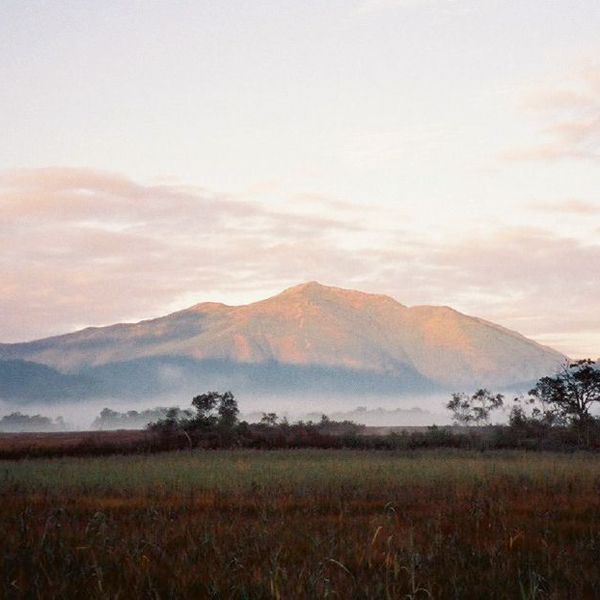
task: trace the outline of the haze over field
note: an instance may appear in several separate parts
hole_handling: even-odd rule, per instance
[[[334,389],[337,410],[352,410],[369,396],[369,407],[388,405],[396,395],[419,407],[423,397],[484,385],[499,389],[523,385],[550,370],[564,357],[600,356],[600,61],[600,4],[594,0],[504,2],[500,0],[352,0],[255,2],[70,0],[61,3],[7,0],[0,4],[0,125],[5,141],[0,154],[0,397],[32,401],[132,401],[157,398],[182,405],[202,385],[233,389],[252,411],[269,390],[282,403],[312,411]]]

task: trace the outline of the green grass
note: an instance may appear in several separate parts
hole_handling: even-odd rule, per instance
[[[563,486],[573,480],[591,485],[600,477],[600,457],[589,453],[564,454],[538,453],[534,455],[515,451],[482,453],[462,451],[386,452],[338,450],[318,450],[268,451],[217,451],[174,452],[155,455],[139,455],[86,458],[70,458],[0,463],[0,493],[8,490],[12,492],[103,493],[135,494],[148,491],[170,493],[204,490],[227,492],[243,492],[256,487],[275,487],[293,492],[302,490],[321,491],[351,484],[376,489],[382,486],[458,483],[462,485],[471,485],[492,479],[525,480],[552,487]]]

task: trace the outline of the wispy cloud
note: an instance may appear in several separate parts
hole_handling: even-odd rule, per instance
[[[579,354],[585,351],[573,341],[586,338],[586,349],[594,356],[600,355],[600,317],[596,308],[600,299],[600,246],[593,241],[558,236],[547,230],[530,227],[499,227],[485,235],[467,236],[452,243],[436,244],[429,243],[414,249],[410,258],[395,261],[388,260],[383,279],[395,282],[394,286],[381,280],[381,287],[410,303],[429,297],[431,303],[446,303],[471,314],[484,317],[536,338],[557,340],[557,349],[568,353]],[[596,348],[591,347],[589,339],[591,332],[595,334]]]
[[[588,216],[600,214],[600,203],[594,203],[574,198],[566,199],[560,202],[543,202],[529,203],[528,208],[538,211],[554,213],[561,215]]]
[[[596,160],[600,159],[600,78],[600,67],[589,67],[580,70],[580,78],[569,87],[544,88],[531,93],[522,103],[522,108],[528,112],[534,114],[541,124],[539,132],[540,142],[509,148],[501,155],[504,160],[522,160],[553,161],[567,159],[575,159]]]
[[[141,185],[119,174],[81,169],[55,168],[3,172],[0,176],[0,229],[3,234],[3,250],[0,256],[0,330],[3,340],[26,338],[63,331],[80,325],[101,324],[160,313],[178,298],[196,292],[200,301],[203,292],[227,294],[228,289],[277,289],[284,282],[293,283],[304,278],[325,278],[329,271],[325,255],[347,278],[360,260],[347,257],[344,249],[335,245],[333,238],[359,239],[363,231],[351,214],[346,215],[343,205],[336,205],[336,217],[276,211],[265,207],[254,200],[211,193],[201,189],[180,185]]]
[[[385,215],[380,222],[363,218],[362,208],[317,194],[293,195],[288,210],[271,210],[252,199],[216,194],[183,185],[142,185],[120,175],[98,171],[59,168],[1,173],[0,178],[0,228],[4,245],[0,260],[0,341],[14,341],[67,331],[80,327],[155,316],[208,299],[267,296],[300,281],[316,279],[326,283],[392,295],[405,304],[446,304],[544,339],[564,340],[596,329],[600,346],[600,317],[596,317],[600,296],[600,244],[561,236],[542,229],[497,227],[484,235],[458,235],[444,240],[404,230]],[[598,211],[594,205],[569,199],[563,203],[537,206],[536,210],[570,211],[586,215]],[[310,203],[309,214],[297,210],[303,202]],[[574,351],[573,347],[561,346],[560,351]]]

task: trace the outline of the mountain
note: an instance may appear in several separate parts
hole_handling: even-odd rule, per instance
[[[292,287],[271,298],[243,306],[203,303],[166,316],[137,323],[85,329],[77,332],[26,343],[0,345],[0,360],[23,360],[48,366],[65,374],[87,376],[103,384],[106,393],[117,394],[124,390],[143,389],[145,393],[161,392],[184,381],[202,384],[239,382],[255,389],[277,388],[302,390],[323,385],[336,389],[347,388],[368,392],[430,391],[438,389],[467,389],[480,386],[499,388],[532,381],[555,370],[565,356],[517,333],[478,318],[467,316],[445,306],[404,306],[391,297],[325,286],[311,282]]]
[[[16,359],[18,360],[0,360],[0,400],[53,400],[74,399],[98,395],[104,391],[97,380],[89,376],[65,374],[45,365]]]

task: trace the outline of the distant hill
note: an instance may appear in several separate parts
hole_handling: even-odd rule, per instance
[[[25,395],[39,393],[35,383],[46,377],[49,385],[72,395],[117,394],[154,395],[170,390],[217,386],[239,390],[296,392],[327,389],[360,393],[400,393],[472,388],[477,386],[506,387],[532,381],[555,370],[565,356],[498,325],[463,314],[444,306],[405,306],[390,297],[325,286],[312,282],[292,287],[269,299],[242,306],[202,303],[166,316],[131,324],[117,324],[19,344],[0,344],[0,361],[26,361],[54,369],[54,374],[29,366],[31,377],[13,368],[13,377],[0,379],[0,398],[6,393]]]
[[[54,369],[42,364],[12,359],[14,360],[0,360],[0,400],[50,400],[73,399],[90,397],[102,393],[101,383],[88,376],[82,375],[63,374]]]

